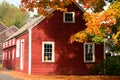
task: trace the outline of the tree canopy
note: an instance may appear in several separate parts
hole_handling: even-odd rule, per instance
[[[29,16],[27,12],[23,12],[18,8],[13,5],[12,5],[8,3],[4,0],[0,3],[0,21],[5,24],[5,25],[9,27],[14,26],[18,27],[19,28],[23,26],[26,22],[28,17]]]
[[[100,43],[103,42],[106,37],[108,37],[109,34],[112,35],[112,39],[113,39],[115,44],[120,44],[120,0],[79,0],[77,1],[81,4],[83,4],[83,8],[87,9],[91,9],[93,11],[91,12],[85,12],[83,18],[85,19],[87,28],[85,30],[79,31],[79,32],[75,34],[70,37],[70,42],[73,43],[74,41],[81,42],[85,42],[90,40],[96,43]],[[58,10],[65,11],[66,11],[65,6],[70,5],[68,4],[72,4],[70,3],[77,0],[21,0],[21,9],[24,10],[26,9],[30,11],[33,11],[35,7],[37,9],[38,13],[45,15],[47,14],[45,10],[45,8],[50,7],[51,7]],[[109,2],[110,4],[110,5],[107,10],[104,10],[104,8]]]

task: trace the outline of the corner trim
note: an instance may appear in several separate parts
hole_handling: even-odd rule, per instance
[[[32,30],[31,29],[27,30],[29,31],[29,38],[28,43],[29,41],[28,47],[29,45],[28,49],[29,47],[28,51],[29,49],[28,53],[29,51],[28,56],[28,74],[31,74],[31,70],[32,64],[31,66],[32,58]]]

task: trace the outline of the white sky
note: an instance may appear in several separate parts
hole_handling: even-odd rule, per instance
[[[17,7],[19,7],[21,0],[6,0],[7,2],[16,6]],[[0,0],[1,3],[3,0]]]

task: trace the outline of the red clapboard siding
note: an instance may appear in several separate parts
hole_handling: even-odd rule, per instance
[[[85,63],[84,60],[84,43],[81,43],[75,42],[72,44],[69,43],[69,39],[71,35],[77,32],[86,28],[85,23],[85,22],[83,19],[83,11],[78,8],[75,4],[72,4],[67,7],[69,12],[75,12],[75,23],[64,23],[63,20],[63,12],[59,11],[54,11],[52,14],[54,15],[49,18],[46,18],[39,23],[35,26],[33,26],[32,30],[31,39],[32,47],[31,51],[32,55],[31,60],[32,60],[31,65],[31,74],[42,74],[40,75],[50,74],[75,75],[83,75],[90,74],[90,67],[91,65],[95,65],[100,62],[104,60],[104,48],[103,44],[99,45],[95,44],[95,62],[89,63]],[[12,61],[12,65],[14,70],[23,72],[28,74],[28,70],[29,66],[28,65],[29,61],[28,57],[30,52],[29,51],[29,47],[30,45],[28,41],[29,41],[29,30],[24,33],[21,34],[16,37],[16,40],[24,40],[24,46],[23,61],[24,64],[23,69],[22,71],[20,69],[20,57],[13,60]],[[51,41],[55,43],[55,62],[42,62],[42,42],[44,42],[45,41]],[[3,50],[5,51],[10,51],[12,47],[8,47]],[[6,67],[7,61],[8,60],[4,60],[3,65],[4,63],[4,67]],[[16,49],[16,45],[14,45],[14,49]]]
[[[79,43],[77,43],[69,44],[68,41],[71,35],[81,30],[85,29],[85,23],[82,17],[83,12],[79,11],[77,7],[75,6],[69,7],[68,11],[73,11],[72,7],[73,8],[77,15],[75,16],[75,20],[76,22],[72,24],[64,23],[63,22],[63,13],[58,11],[55,11],[50,19],[46,19],[44,20],[39,24],[35,27],[33,28],[32,33],[32,51],[33,49],[32,56],[32,74],[49,74],[53,73],[58,74],[89,74],[89,64],[91,64],[93,63],[84,63],[83,44]],[[55,43],[55,63],[47,63],[41,62],[42,60],[42,41],[54,41]],[[99,46],[98,44],[98,47],[100,47],[96,49],[96,57],[101,57],[97,59],[96,58],[96,62],[92,64],[94,64],[97,63],[101,61],[101,58],[103,61],[103,45]],[[101,53],[99,54],[100,51],[98,51],[101,50]],[[97,45],[95,46],[97,47]]]

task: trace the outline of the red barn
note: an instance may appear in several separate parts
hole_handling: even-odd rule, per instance
[[[3,62],[3,67],[30,74],[42,74],[40,75],[49,74],[53,74],[80,75],[90,74],[90,66],[98,63],[104,60],[104,46],[102,45],[98,45],[91,42],[81,43],[74,42],[73,44],[68,43],[68,41],[71,35],[81,30],[85,29],[85,21],[83,20],[83,16],[84,10],[76,3],[72,3],[67,7],[68,11],[66,12],[56,11],[58,10],[52,11],[50,9],[50,14],[54,14],[49,18],[46,18],[43,16],[36,18],[27,24],[23,26],[20,30],[6,40],[3,44],[3,55],[4,53]]]

